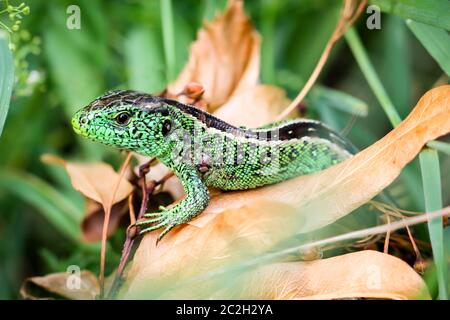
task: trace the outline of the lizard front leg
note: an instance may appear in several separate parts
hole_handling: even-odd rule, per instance
[[[160,228],[164,228],[157,241],[161,240],[164,235],[177,225],[183,224],[188,222],[203,211],[207,207],[210,198],[208,190],[204,183],[199,176],[195,167],[188,165],[181,165],[173,170],[180,180],[186,193],[186,197],[173,207],[166,209],[164,208],[161,212],[155,213],[148,213],[143,216],[147,219],[137,220],[136,225],[144,227],[139,234],[143,234]]]

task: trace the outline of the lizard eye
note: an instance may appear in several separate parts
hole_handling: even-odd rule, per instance
[[[162,134],[165,136],[170,132],[172,124],[170,120],[168,119],[166,119],[163,124],[162,130]]]
[[[130,114],[127,112],[121,112],[123,113],[119,113],[116,117],[115,120],[118,124],[123,125],[127,124],[128,123],[130,118]]]

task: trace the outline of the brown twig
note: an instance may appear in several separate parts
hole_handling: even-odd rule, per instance
[[[113,299],[118,291],[122,280],[125,267],[129,261],[133,246],[134,246],[135,240],[138,234],[135,224],[136,219],[134,216],[134,209],[131,203],[130,214],[133,212],[133,218],[130,217],[130,224],[127,229],[126,233],[126,237],[122,251],[121,257],[111,289],[109,290],[108,297],[109,299]],[[139,169],[139,181],[142,191],[142,199],[137,219],[138,220],[143,218],[146,212],[149,198],[154,192],[157,187],[165,182],[174,175],[171,171],[158,181],[152,180],[147,184],[146,179],[146,175],[150,166],[150,165],[154,160],[154,159],[143,165]]]
[[[107,235],[109,224],[112,206],[119,187],[126,170],[131,159],[132,154],[128,152],[128,154],[120,169],[118,178],[113,190],[113,192],[110,200],[106,207],[104,205],[104,214],[105,212],[102,234],[102,241],[100,263],[100,274],[99,278],[100,286],[100,298],[102,298],[104,294],[105,263],[106,257],[106,249]]]
[[[420,251],[413,236],[412,235],[410,228],[407,226],[406,228],[408,235],[410,241],[416,256],[416,259],[414,268],[416,269],[416,267],[419,269],[423,264],[423,259]],[[424,271],[422,270],[417,270],[420,272],[418,273],[422,273]]]
[[[126,239],[123,246],[121,258],[118,266],[114,280],[108,295],[108,298],[111,299],[116,292],[122,278],[123,271],[127,262],[132,249],[137,232],[135,225],[136,217],[134,217],[134,210],[133,205],[131,202],[130,210],[130,224],[126,231]],[[147,186],[146,179],[146,174],[149,172],[151,164],[155,159],[153,158],[146,163],[140,166],[138,176],[142,192],[142,197],[140,209],[137,219],[141,218],[145,213],[147,207],[150,190]],[[131,216],[132,211],[133,213],[133,219]]]
[[[351,119],[348,122],[344,128],[340,131],[340,135],[344,137],[346,137],[348,135],[355,124],[357,119],[357,116],[355,115],[353,115]]]
[[[325,48],[317,64],[305,85],[291,104],[280,114],[278,116],[276,120],[280,120],[284,118],[292,112],[303,100],[317,79],[326,62],[327,61],[332,49],[337,41],[341,38],[349,26],[351,26],[367,4],[367,0],[361,0],[355,9],[357,1],[353,0],[344,0],[344,5],[341,11],[341,16],[332,35],[327,43]]]
[[[384,244],[383,253],[388,254],[389,247],[390,235],[391,231],[389,229],[386,233],[385,241]],[[386,214],[387,222],[388,226],[390,223],[390,218],[389,214]]]
[[[370,200],[371,204],[380,211],[385,213],[387,217],[389,223],[390,222],[389,217],[391,215],[402,219],[406,218],[404,214],[414,214],[412,215],[422,214],[419,212],[415,212],[411,211],[403,210],[381,202]],[[417,246],[411,232],[410,228],[407,225],[406,228],[411,244],[416,255],[416,258],[420,260],[422,258],[420,251]],[[384,253],[388,253],[387,252],[386,242],[389,242],[389,232],[386,236],[384,251]]]
[[[136,218],[133,203],[133,194],[132,192],[128,198],[129,218],[130,216],[130,225],[134,225]]]

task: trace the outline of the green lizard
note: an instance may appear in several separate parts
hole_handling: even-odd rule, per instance
[[[174,206],[157,213],[148,213],[136,223],[141,229],[140,234],[162,228],[158,241],[175,226],[188,222],[203,211],[210,201],[208,186],[226,190],[243,190],[280,182],[296,176],[308,174],[322,170],[348,158],[351,154],[352,145],[320,122],[312,120],[290,120],[255,129],[233,126],[195,107],[172,100],[130,90],[109,91],[73,115],[72,124],[75,132],[92,140],[147,156],[157,158],[174,172],[181,182],[187,196]]]

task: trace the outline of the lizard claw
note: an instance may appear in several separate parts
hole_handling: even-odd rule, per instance
[[[167,234],[172,228],[179,224],[169,209],[164,208],[163,212],[153,213],[149,213],[144,215],[145,218],[151,218],[149,219],[141,219],[134,223],[138,226],[145,226],[150,225],[140,230],[139,234],[141,235],[151,231],[153,231],[163,227],[165,227],[161,234],[157,237],[157,244],[161,240],[163,236]]]
[[[157,217],[161,216],[162,213],[160,212],[156,213],[148,213],[144,214],[144,217],[146,218],[150,218]],[[142,222],[141,224],[145,224],[144,221],[146,221],[146,219],[142,219],[139,221],[143,221]]]
[[[163,237],[164,236],[174,227],[177,225],[168,225],[158,237],[156,241],[156,246]]]
[[[138,225],[149,224],[160,221],[165,218],[162,216],[158,216],[160,217],[157,217],[153,219],[144,219],[138,223],[136,224]]]
[[[164,211],[170,210],[163,206],[159,206],[159,210],[161,210],[161,212],[153,213],[148,213],[144,214],[144,217],[147,218],[158,217],[162,215]]]
[[[148,232],[159,229],[160,228],[164,226],[165,226],[165,222],[163,221],[159,223],[143,229],[141,230],[140,230],[139,234],[141,235]],[[137,225],[140,225],[138,222]]]
[[[135,224],[138,226],[148,225],[149,224],[163,220],[164,220],[167,218],[162,211],[158,213],[154,213],[144,214],[144,216],[145,218],[137,220]]]

